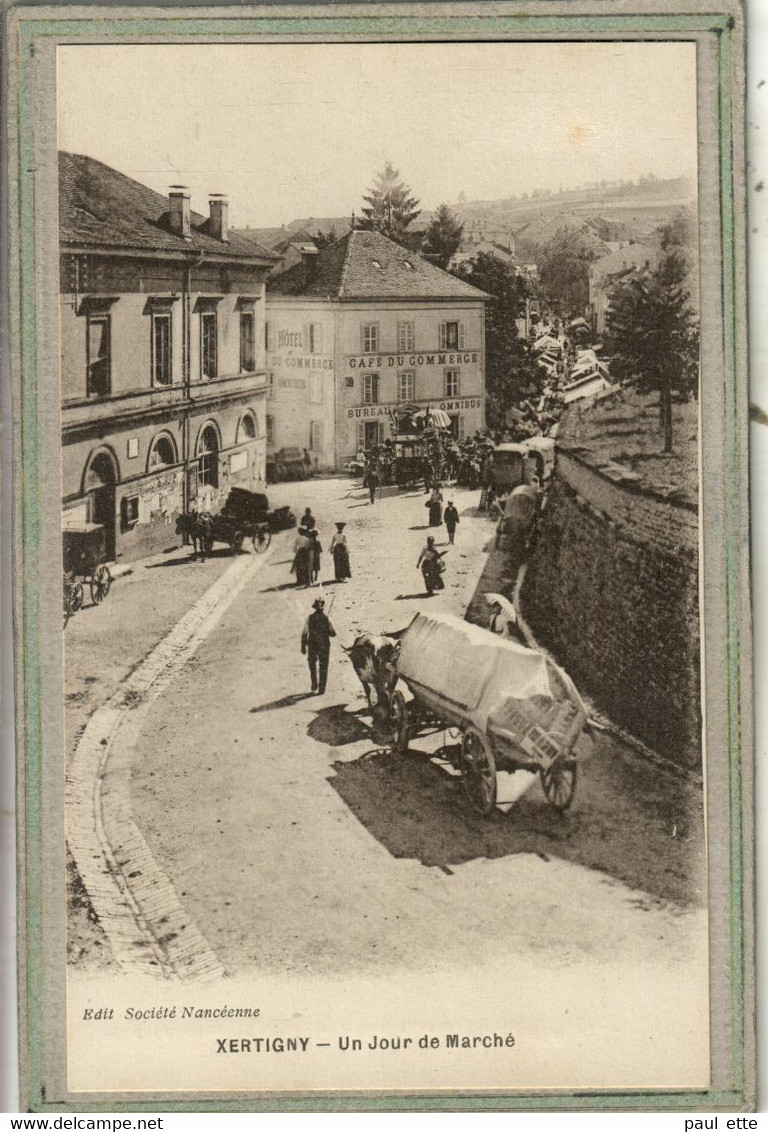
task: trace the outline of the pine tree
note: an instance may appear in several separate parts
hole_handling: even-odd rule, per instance
[[[419,214],[418,200],[410,195],[412,190],[400,178],[400,173],[388,161],[383,171],[375,176],[375,184],[363,198],[366,203],[361,210],[363,219],[358,223],[360,227],[366,229],[376,229],[382,234],[401,244],[406,243],[409,227]]]
[[[664,452],[671,452],[673,444],[672,423],[672,395],[695,396],[698,388],[699,338],[698,322],[686,284],[689,276],[689,260],[681,246],[667,241],[665,254],[656,270],[642,272],[612,291],[607,318],[607,348],[612,353],[611,372],[621,380],[630,380],[640,389],[659,392],[660,425],[664,435]]]
[[[426,233],[422,253],[443,269],[447,268],[448,264],[460,245],[464,226],[455,215],[451,213],[447,205],[443,203],[439,207],[432,220]]]

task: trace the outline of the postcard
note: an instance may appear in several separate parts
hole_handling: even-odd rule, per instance
[[[183,9],[18,7],[11,14],[9,133],[15,496],[15,588],[21,838],[24,1104],[32,1111],[133,1108],[234,1110],[545,1109],[749,1110],[754,1104],[751,711],[743,202],[743,14],[737,4],[579,3],[391,5]]]

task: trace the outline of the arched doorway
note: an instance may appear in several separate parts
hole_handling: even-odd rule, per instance
[[[107,451],[98,452],[90,461],[85,472],[83,490],[88,499],[88,515],[90,521],[102,525],[105,531],[106,556],[111,562],[116,556],[116,534],[115,485],[118,480],[118,473],[114,457]]]
[[[209,486],[213,488],[218,488],[219,482],[219,449],[220,445],[218,432],[214,424],[209,424],[202,431],[198,444],[198,486]]]

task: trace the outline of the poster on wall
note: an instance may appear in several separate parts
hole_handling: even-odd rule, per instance
[[[13,9],[10,81],[17,121],[10,150],[14,431],[19,674],[22,1108],[42,1112],[139,1106],[208,1110],[630,1109],[740,1112],[754,1105],[750,724],[742,138],[743,14],[736,3],[647,5],[555,3],[473,5],[210,9]],[[64,578],[64,618],[58,606],[62,500],[76,509],[85,475],[103,546]],[[141,540],[120,522],[120,498],[136,497]],[[302,335],[276,366],[289,312]],[[124,460],[128,434],[141,436],[141,460]]]

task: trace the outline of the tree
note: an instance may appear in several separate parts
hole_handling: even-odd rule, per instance
[[[699,330],[688,287],[690,262],[681,246],[669,242],[657,269],[634,274],[629,281],[615,287],[611,295],[607,318],[607,347],[613,356],[611,364],[612,373],[620,379],[632,381],[639,389],[659,391],[660,424],[664,435],[664,452],[671,452],[673,447],[672,418],[672,395],[695,396],[698,388]]]
[[[437,210],[427,230],[422,248],[423,253],[441,268],[445,269],[460,245],[464,226],[455,215],[451,213],[446,204],[441,204]]]
[[[538,369],[529,355],[527,344],[518,336],[516,319],[524,316],[528,289],[527,282],[493,255],[480,252],[474,261],[460,264],[454,272],[458,277],[493,296],[486,304],[486,415],[489,428],[501,428],[505,427],[507,410],[539,391],[541,383]]]
[[[547,293],[554,307],[564,315],[575,313],[583,314],[589,295],[589,264],[598,257],[594,240],[578,228],[561,227],[538,251],[536,258],[542,287]]]
[[[400,173],[392,166],[391,162],[387,162],[384,170],[376,175],[375,184],[363,198],[366,203],[361,210],[362,216],[359,226],[365,229],[375,229],[384,235],[402,244],[407,240],[409,227],[419,214],[418,200],[410,195],[412,190],[400,178]]]

